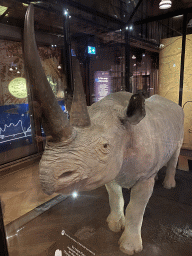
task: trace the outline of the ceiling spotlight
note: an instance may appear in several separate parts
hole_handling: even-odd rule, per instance
[[[171,8],[172,4],[172,1],[170,0],[161,0],[161,2],[159,4],[159,9],[167,9]]]
[[[136,59],[136,56],[134,55],[133,54],[132,59]]]
[[[131,25],[129,28],[129,30],[133,30],[133,26]]]
[[[65,10],[64,13],[64,15],[68,16],[68,10]]]
[[[130,26],[126,26],[126,28],[124,29],[129,30],[133,30],[133,26],[132,25]]]

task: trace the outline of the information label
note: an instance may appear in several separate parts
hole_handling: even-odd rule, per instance
[[[55,252],[55,256],[96,256],[96,253],[92,250],[88,248],[80,242],[75,238],[65,232],[65,230],[64,230],[61,232],[61,236],[59,241],[57,250]]]
[[[111,93],[111,76],[109,71],[96,71],[94,74],[94,86],[95,102],[96,102],[107,96],[107,95]]]

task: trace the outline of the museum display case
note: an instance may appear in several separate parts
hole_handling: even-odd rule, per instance
[[[0,40],[1,50],[1,105],[0,109],[1,117],[1,134],[0,142],[1,146],[0,155],[0,163],[3,164],[27,156],[34,154],[40,150],[36,141],[41,132],[36,130],[39,129],[38,124],[34,127],[32,113],[33,110],[29,110],[26,81],[24,73],[23,57],[22,52],[22,46],[20,42],[9,41],[7,40]],[[55,95],[58,99],[64,111],[64,103],[63,98],[64,94],[64,90],[61,89],[62,77],[58,68],[61,53],[54,47],[39,47],[39,51],[43,64],[44,69],[47,75],[47,78],[53,90]]]
[[[45,189],[39,167],[39,163],[46,146],[48,141],[54,142],[54,136],[49,134],[49,128],[57,123],[62,126],[60,120],[50,125],[45,113],[45,108],[51,108],[56,102],[66,117],[67,122],[73,123],[73,112],[70,112],[77,81],[82,85],[86,105],[89,106],[100,101],[112,93],[125,91],[142,96],[145,100],[155,94],[159,95],[180,105],[184,112],[184,139],[178,162],[176,179],[177,187],[165,193],[161,184],[165,175],[165,168],[161,169],[158,180],[155,185],[154,195],[146,208],[142,234],[144,249],[140,255],[158,255],[179,256],[192,254],[191,234],[192,230],[191,177],[192,146],[191,109],[192,98],[190,85],[192,17],[192,7],[189,0],[174,0],[171,8],[166,10],[159,9],[159,1],[153,3],[147,0],[133,0],[93,1],[77,0],[55,1],[49,0],[35,1],[6,0],[0,4],[0,119],[0,254],[5,256],[42,255],[61,256],[65,255],[100,256],[120,256],[127,255],[119,249],[118,241],[121,233],[112,233],[105,221],[110,212],[108,195],[104,185],[92,191],[64,194],[57,190],[52,193],[44,194]],[[45,104],[38,97],[38,90],[34,81],[41,71],[30,49],[24,51],[26,38],[24,34],[26,12],[31,3],[34,8],[34,27],[37,52],[47,80],[56,101],[47,97],[49,89],[43,87],[44,80],[39,80],[39,88],[45,88],[41,97],[51,100]],[[97,144],[104,145],[101,150],[98,145],[95,150],[99,155],[100,162],[105,162],[101,156],[108,153],[108,143],[102,137]],[[25,57],[29,55],[39,69],[35,75],[28,71],[34,67],[29,65]],[[123,189],[125,205],[129,203],[130,191]],[[73,171],[69,170],[66,174],[61,174],[61,179],[68,178]],[[86,157],[91,159],[89,150]],[[71,137],[76,136],[73,130]],[[117,112],[122,112],[116,107]],[[52,180],[56,179],[55,173]],[[82,106],[78,105],[80,111]]]

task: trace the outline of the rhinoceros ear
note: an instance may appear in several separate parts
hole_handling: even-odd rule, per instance
[[[134,125],[138,124],[145,116],[146,115],[145,106],[145,100],[142,94],[138,93],[133,95],[132,96],[130,100],[128,105],[127,112],[126,120],[130,123]]]

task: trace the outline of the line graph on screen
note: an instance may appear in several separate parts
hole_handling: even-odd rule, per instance
[[[15,140],[18,140],[24,138],[33,136],[31,134],[31,125],[26,129],[23,125],[22,120],[20,120],[16,123],[18,124],[10,123],[9,125],[5,124],[4,127],[4,129],[0,128],[0,143],[3,143]]]

